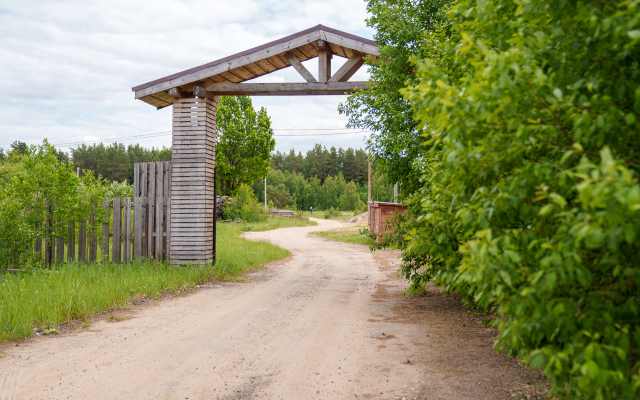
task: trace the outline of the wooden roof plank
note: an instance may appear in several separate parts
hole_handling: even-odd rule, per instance
[[[378,56],[378,47],[373,41],[320,25],[312,28],[222,59],[177,73],[133,88],[136,98],[141,99],[151,94],[167,90],[171,88],[193,85],[195,82],[204,81],[217,75],[232,82],[238,82],[251,79],[263,75],[260,71],[252,71],[251,67],[247,68],[247,74],[242,71],[235,71],[235,78],[227,73],[236,69],[253,64],[260,66],[266,73],[289,66],[289,63],[279,56],[285,52],[296,49],[300,54],[299,60],[304,60],[315,57],[318,53],[315,44],[315,40],[324,40],[330,43],[333,53],[351,58],[350,50],[355,50],[366,55]],[[271,64],[275,69],[269,71],[262,66],[266,63]]]

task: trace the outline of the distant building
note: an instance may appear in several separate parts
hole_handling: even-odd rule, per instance
[[[408,209],[400,203],[378,202],[369,202],[369,228],[370,232],[380,235],[391,233],[393,229],[389,222],[393,219],[392,213],[402,213]]]

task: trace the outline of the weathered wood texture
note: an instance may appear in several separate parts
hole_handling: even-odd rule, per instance
[[[379,54],[378,47],[373,41],[334,29],[320,25],[286,37],[203,65],[134,87],[135,97],[159,108],[169,106],[192,91],[193,86],[220,83],[239,83],[292,66],[309,82],[316,82],[315,78],[302,66],[301,62],[317,57],[322,58],[323,70],[318,81],[325,82],[329,79],[330,55],[332,54],[349,59],[361,55],[377,58]],[[343,82],[347,80],[346,75],[351,74],[357,70],[354,61],[345,70],[342,79],[336,77],[335,81]],[[272,91],[262,95],[284,95],[283,91]],[[306,95],[313,94],[309,91],[303,91],[296,94]],[[331,94],[324,92],[318,94]]]
[[[161,162],[134,163],[134,187],[133,214],[127,214],[132,222],[133,236],[133,250],[132,254],[134,259],[149,258],[147,259],[165,260],[169,259],[170,236],[171,230],[170,224],[171,212],[170,189],[172,185],[172,162],[168,161]],[[130,200],[127,207],[131,207]],[[128,204],[125,200],[125,209]]]
[[[218,100],[217,96],[178,99],[173,105],[173,131],[172,172],[175,176],[171,183],[170,230],[174,233],[170,238],[170,261],[174,264],[194,263],[203,264],[211,262],[213,258],[213,209],[215,153],[216,137],[215,132],[216,110]]]
[[[281,216],[285,217],[289,217],[293,218],[294,216],[294,212],[291,210],[290,210],[270,209],[269,212],[270,215]]]
[[[355,81],[353,82],[293,83],[214,83],[206,84],[205,87],[208,91],[221,95],[250,95],[257,96],[280,95],[284,96],[293,95],[341,95],[353,93],[360,90],[368,90],[368,81]]]

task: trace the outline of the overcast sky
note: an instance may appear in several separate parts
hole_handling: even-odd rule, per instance
[[[171,106],[161,110],[135,99],[131,87],[177,72],[212,61],[320,24],[367,38],[373,38],[373,31],[364,24],[367,17],[364,0],[326,0],[322,1],[280,0],[205,0],[111,0],[107,1],[77,0],[0,0],[0,147],[7,148],[15,139],[36,145],[46,138],[53,144],[91,141],[171,131]],[[295,131],[279,129],[331,129],[345,133],[346,117],[338,114],[337,107],[347,96],[284,96],[280,97],[253,97],[254,106],[267,108],[276,135],[327,133],[327,131]],[[305,152],[317,142],[327,146],[363,148],[365,132],[346,135],[293,137],[276,136],[276,149],[283,152],[293,148]],[[265,82],[302,82],[302,78],[291,67],[255,80]],[[126,144],[137,142],[146,147],[171,146],[171,134],[140,140],[121,140]],[[364,66],[351,80],[366,80],[368,75]],[[304,63],[317,76],[317,58]],[[334,56],[332,69],[337,71],[344,59]],[[61,144],[60,149],[68,151],[68,146]]]

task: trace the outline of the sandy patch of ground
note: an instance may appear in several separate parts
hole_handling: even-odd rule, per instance
[[[0,399],[84,399],[88,398],[155,399],[344,399],[348,398],[475,399],[506,398],[520,393],[530,395],[535,391],[527,371],[513,360],[495,353],[491,346],[496,331],[482,327],[477,318],[467,316],[455,298],[442,296],[435,288],[423,296],[411,297],[402,294],[405,282],[394,278],[398,263],[397,252],[370,252],[367,246],[332,241],[306,233],[313,231],[340,228],[344,223],[330,220],[317,220],[319,226],[286,229],[246,234],[250,239],[268,239],[292,252],[291,257],[250,275],[248,283],[225,283],[203,287],[193,294],[158,302],[95,322],[85,329],[77,329],[72,333],[21,342],[18,346],[4,345],[0,362]]]

